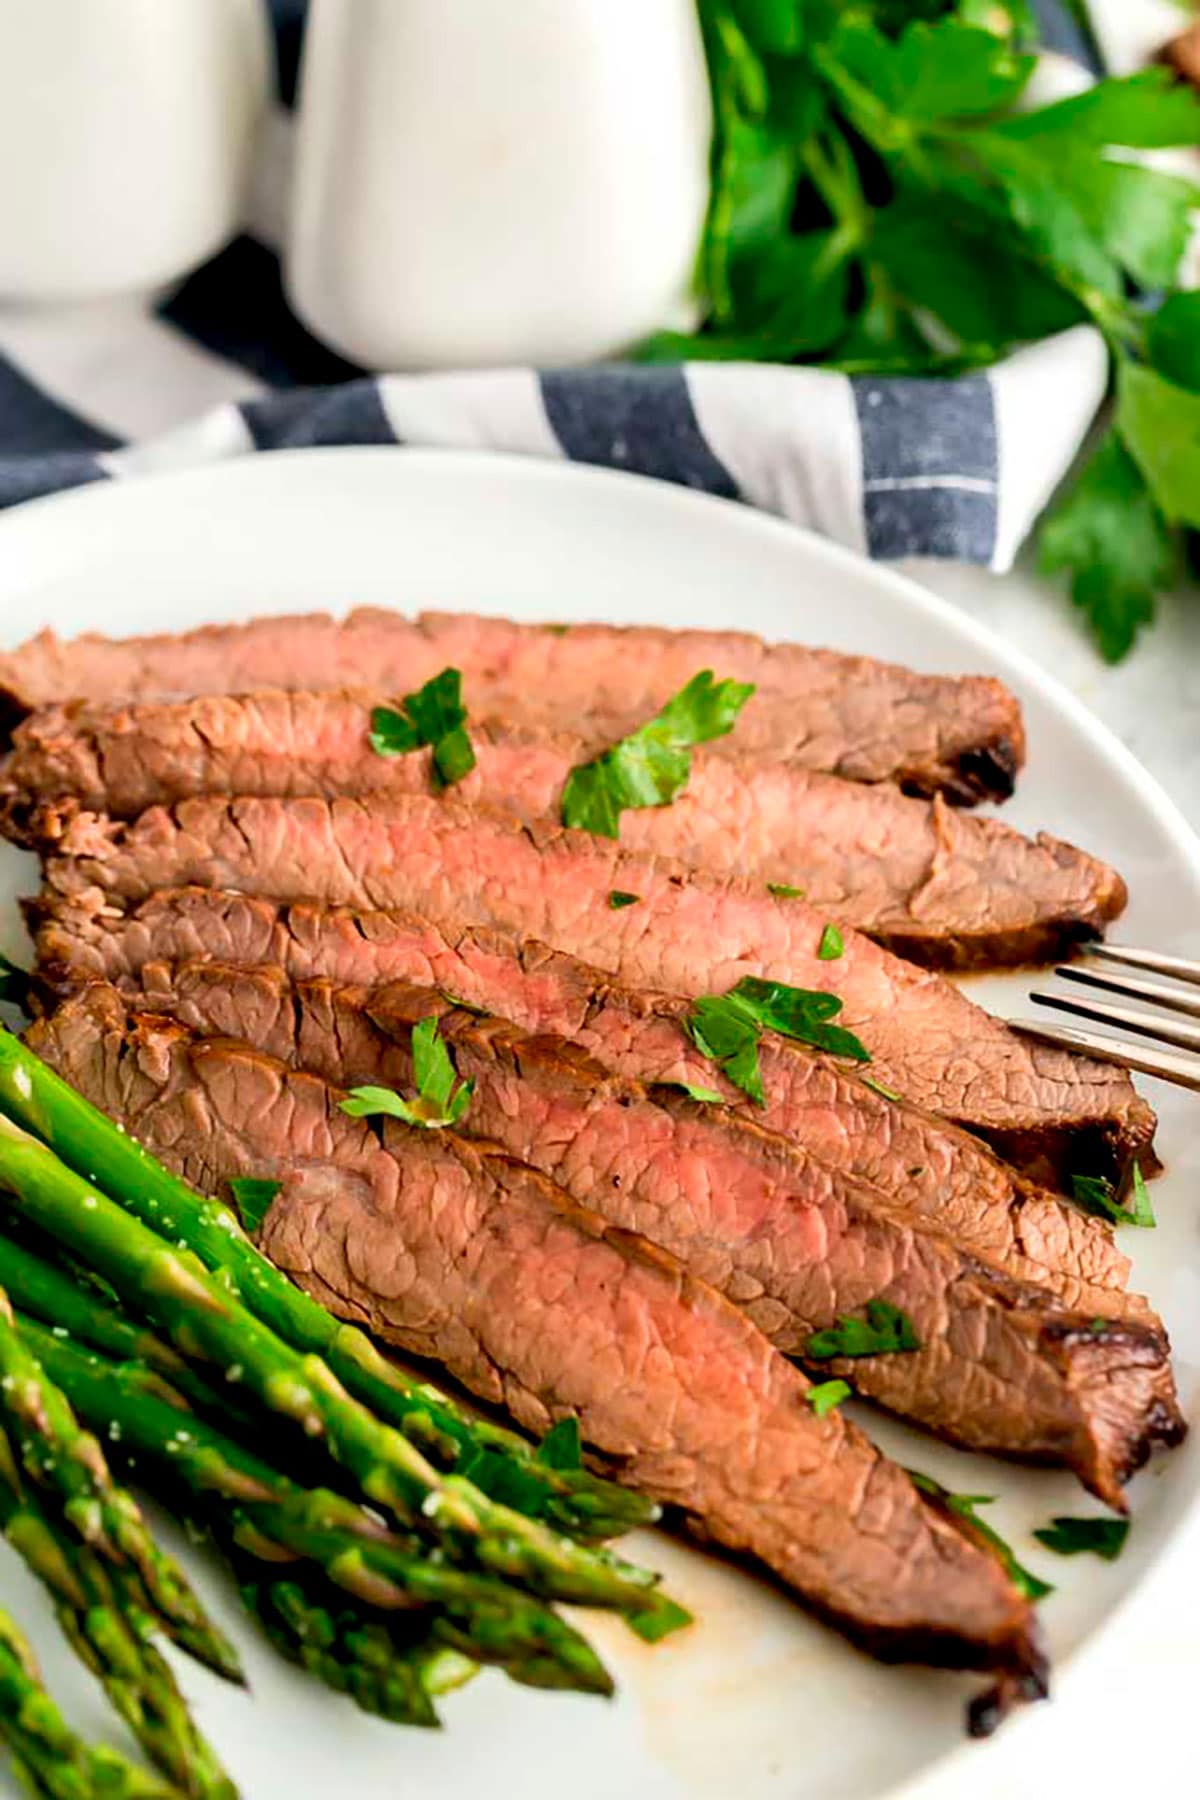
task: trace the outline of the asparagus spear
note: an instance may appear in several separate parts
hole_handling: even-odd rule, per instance
[[[97,1438],[78,1424],[68,1400],[46,1375],[37,1358],[18,1335],[7,1298],[0,1289],[0,1410],[27,1474],[43,1488],[57,1495],[66,1521],[106,1560],[135,1569],[147,1611],[175,1641],[220,1675],[237,1682],[244,1680],[235,1648],[206,1615],[180,1566],[156,1544],[133,1496],[114,1482]]]
[[[343,1602],[318,1599],[307,1584],[295,1579],[269,1576],[248,1557],[235,1558],[235,1572],[242,1599],[281,1654],[314,1675],[333,1690],[351,1696],[362,1710],[393,1722],[432,1727],[441,1724],[433,1704],[439,1657],[450,1657],[470,1671],[474,1665],[423,1640],[405,1646],[398,1643],[386,1625]]]
[[[236,1791],[193,1722],[168,1666],[148,1640],[146,1616],[125,1597],[98,1556],[44,1512],[23,1483],[9,1438],[0,1430],[0,1529],[51,1595],[60,1626],[76,1654],[101,1682],[110,1701],[152,1761],[192,1800],[236,1800]]]
[[[354,1478],[362,1495],[444,1546],[453,1556],[519,1583],[531,1592],[559,1600],[606,1607],[626,1614],[634,1628],[656,1637],[683,1619],[653,1596],[657,1576],[555,1534],[540,1523],[493,1501],[461,1477],[440,1474],[405,1435],[382,1423],[348,1393],[319,1356],[299,1354],[268,1329],[190,1251],[174,1247],[62,1163],[38,1140],[0,1116],[0,1183],[18,1197],[23,1214],[97,1269],[129,1303],[141,1308],[182,1354],[214,1363],[269,1410],[296,1422],[312,1437],[319,1437]],[[177,1221],[162,1219],[164,1229],[177,1229]]]
[[[107,1305],[96,1290],[85,1286],[77,1274],[56,1264],[32,1244],[14,1239],[11,1226],[20,1222],[0,1213],[0,1286],[8,1293],[12,1303],[25,1312],[115,1358],[143,1363],[173,1383],[186,1378],[188,1364],[156,1334]]]
[[[161,1800],[178,1800],[178,1791],[130,1763],[114,1749],[89,1746],[70,1729],[42,1682],[30,1647],[12,1618],[0,1611],[0,1736],[7,1746],[14,1769],[27,1792],[37,1800]]]
[[[113,1364],[23,1318],[20,1331],[84,1418],[115,1421],[124,1447],[166,1472],[171,1482],[202,1501],[207,1515],[215,1498],[227,1503],[220,1511],[222,1541],[274,1565],[290,1557],[307,1561],[363,1604],[386,1612],[424,1609],[434,1641],[474,1660],[499,1664],[523,1684],[611,1692],[611,1682],[594,1653],[577,1632],[539,1602],[500,1582],[453,1567],[416,1541],[389,1530],[357,1503],[326,1489],[301,1487],[207,1422],[145,1387],[135,1366]]]
[[[611,1538],[659,1517],[655,1503],[580,1470],[549,1470],[535,1460],[529,1445],[516,1434],[485,1420],[468,1417],[433,1385],[413,1382],[379,1352],[365,1333],[338,1320],[291,1282],[255,1248],[231,1209],[188,1188],[36,1057],[16,1036],[0,1027],[0,1109],[51,1146],[68,1166],[112,1195],[142,1223],[187,1245],[211,1272],[219,1272],[253,1314],[295,1350],[321,1356],[345,1389],[384,1421],[406,1434],[437,1462],[450,1467],[468,1463],[473,1484],[568,1533],[587,1539]]]
[[[261,1413],[240,1403],[235,1389],[224,1383],[218,1390],[159,1335],[117,1311],[81,1271],[55,1262],[31,1242],[16,1242],[11,1235],[13,1226],[26,1223],[0,1211],[0,1285],[16,1308],[52,1328],[56,1336],[68,1336],[127,1365],[147,1392],[156,1392],[222,1419],[249,1437],[261,1437]]]

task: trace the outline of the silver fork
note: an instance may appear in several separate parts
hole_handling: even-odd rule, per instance
[[[1188,1018],[1200,1020],[1200,961],[1119,945],[1098,943],[1088,946],[1086,961],[1058,967],[1053,973],[1087,991],[1082,995],[1034,991],[1029,998],[1036,1004],[1176,1047],[1162,1050],[1073,1027],[1046,1024],[1030,1019],[1011,1019],[1013,1028],[1043,1043],[1073,1050],[1200,1092],[1200,1025],[1182,1022]],[[1098,998],[1097,993],[1113,994],[1162,1009],[1156,1013]],[[1168,977],[1167,982],[1147,976]]]

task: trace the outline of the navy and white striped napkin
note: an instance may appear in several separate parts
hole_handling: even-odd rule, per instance
[[[264,137],[262,161],[246,231],[165,298],[0,312],[0,507],[75,485],[280,448],[366,443],[492,449],[580,461],[639,472],[761,506],[881,559],[922,553],[1007,568],[1078,448],[1103,398],[1107,360],[1097,336],[1086,326],[1020,352],[993,369],[956,380],[853,378],[804,368],[716,364],[647,368],[617,364],[542,372],[521,368],[447,374],[368,376],[319,344],[287,310],[277,249],[286,188],[292,99],[305,0],[271,0],[279,52],[281,104]],[[1104,13],[1120,21],[1115,62],[1137,55],[1138,32],[1128,28],[1144,11],[1146,48],[1162,40],[1161,0],[1105,0],[1096,17],[1104,42]],[[1038,0],[1046,47],[1085,66],[1088,52],[1067,0]]]

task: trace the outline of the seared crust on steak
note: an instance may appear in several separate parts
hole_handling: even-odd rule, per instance
[[[173,993],[182,1004],[207,963],[243,969],[276,966],[291,983],[330,977],[334,985],[370,991],[405,982],[434,987],[476,1009],[504,1017],[530,1033],[548,1032],[576,1041],[613,1072],[651,1083],[688,1083],[720,1090],[726,1104],[785,1136],[797,1138],[827,1166],[867,1180],[1017,1276],[1051,1285],[1069,1305],[1082,1306],[1088,1287],[1125,1288],[1130,1267],[1110,1225],[1027,1181],[973,1135],[908,1103],[883,1096],[845,1064],[768,1033],[759,1049],[767,1105],[758,1109],[698,1051],[681,1027],[689,1002],[647,990],[622,988],[604,973],[539,943],[467,926],[442,932],[417,915],[287,905],[244,894],[193,888],[158,893],[125,915],[50,907],[35,920],[37,989],[50,1001],[62,1000],[88,980],[103,979],[133,992]]]
[[[148,812],[128,826],[65,805],[45,808],[41,824],[48,892],[82,904],[126,909],[160,888],[192,884],[263,894],[278,900],[416,911],[440,927],[485,926],[538,939],[620,976],[623,983],[687,995],[723,992],[747,974],[838,993],[846,1006],[840,1022],[858,1034],[873,1056],[872,1076],[911,1101],[983,1135],[1018,1165],[1042,1178],[1090,1172],[1122,1177],[1131,1159],[1151,1156],[1155,1117],[1122,1070],[1021,1039],[939,975],[918,969],[850,930],[841,957],[823,961],[818,952],[828,915],[802,900],[778,901],[755,884],[716,880],[662,858],[639,855],[584,833],[521,824],[504,815],[422,796],[374,796],[363,799],[199,799]],[[639,903],[616,911],[608,904],[612,890],[636,893]]]
[[[261,1229],[263,1249],[323,1302],[413,1354],[432,1359],[535,1431],[572,1412],[589,1444],[620,1478],[676,1510],[707,1538],[758,1559],[813,1609],[880,1656],[1000,1670],[1035,1683],[1041,1667],[1031,1609],[998,1562],[963,1526],[923,1500],[906,1476],[836,1410],[819,1419],[806,1401],[808,1383],[736,1309],[659,1248],[576,1205],[553,1183],[494,1146],[342,1115],[336,1090],[242,1045],[192,1042],[182,1028],[160,1019],[131,1017],[112,989],[93,988],[29,1034],[38,1052],[185,1177],[210,1192],[235,1175],[273,1176],[284,1184]]]
[[[713,876],[798,886],[811,904],[926,966],[963,968],[1051,959],[1097,933],[1125,907],[1126,887],[1114,869],[1044,833],[1031,840],[1001,823],[950,809],[940,795],[929,801],[907,797],[887,782],[870,786],[788,763],[762,761],[724,744],[697,751],[686,789],[668,806],[628,810],[620,823],[625,848],[669,856]],[[127,820],[150,808],[206,795],[272,797],[425,794],[433,790],[429,752],[383,757],[369,743],[372,696],[357,692],[272,692],[110,708],[81,702],[37,713],[21,727],[0,771],[0,818],[16,841],[26,840],[41,802],[72,798],[85,808]],[[598,747],[584,738],[472,720],[476,767],[454,787],[455,801],[490,805],[528,822],[560,820],[567,777]]]
[[[965,1447],[1072,1467],[1093,1491],[1120,1510],[1122,1483],[1158,1441],[1177,1442],[1182,1431],[1163,1327],[1140,1298],[1096,1289],[1080,1293],[1072,1313],[1045,1289],[1006,1274],[869,1184],[837,1172],[748,1118],[694,1102],[675,1090],[622,1080],[566,1039],[526,1034],[501,1020],[475,1017],[426,987],[353,992],[322,981],[291,987],[277,972],[202,965],[183,971],[174,986],[157,985],[151,1001],[200,1034],[238,1038],[340,1087],[379,1082],[402,1092],[412,1090],[411,1033],[416,1022],[432,1014],[473,1097],[459,1132],[496,1142],[604,1217],[661,1245],[743,1308],[780,1350],[803,1359],[811,1336],[882,1298],[913,1321],[920,1351],[828,1363],[867,1397]]]
[[[1001,682],[982,676],[926,676],[883,662],[790,644],[769,645],[748,634],[585,625],[548,628],[465,614],[425,614],[414,620],[379,609],[360,609],[341,622],[322,614],[273,618],[167,636],[114,640],[93,633],[65,642],[46,631],[0,659],[0,728],[39,707],[80,698],[109,703],[250,691],[270,685],[294,690],[363,687],[395,696],[417,688],[448,664],[462,670],[470,710],[553,730],[584,731],[608,742],[637,727],[701,669],[756,684],[757,691],[737,730],[739,750],[869,782],[895,780],[911,792],[966,802],[1009,795],[1026,750],[1019,704]]]

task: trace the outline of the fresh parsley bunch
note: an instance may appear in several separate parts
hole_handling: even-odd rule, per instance
[[[851,0],[700,0],[716,117],[710,206],[699,271],[708,323],[696,337],[665,333],[644,348],[649,359],[720,358],[814,362],[856,373],[937,375],[984,366],[1026,343],[1086,320],[1099,327],[1110,351],[1115,399],[1112,423],[1079,477],[1046,517],[1041,532],[1042,566],[1067,578],[1106,658],[1118,660],[1153,613],[1156,593],[1176,579],[1183,528],[1200,527],[1200,295],[1172,291],[1200,189],[1137,158],[1143,152],[1200,144],[1200,100],[1162,68],[1103,82],[1078,97],[1030,111],[1020,106],[1034,66],[1032,20],[1026,0]]]

